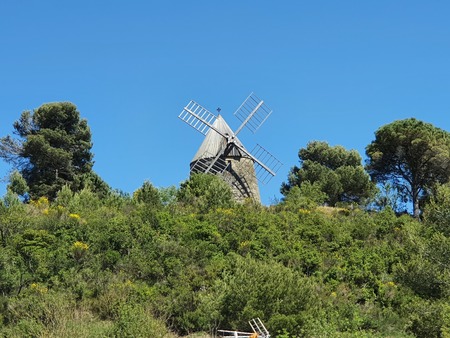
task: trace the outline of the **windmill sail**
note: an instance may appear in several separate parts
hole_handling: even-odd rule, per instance
[[[188,105],[184,108],[182,112],[180,113],[179,118],[198,131],[203,134],[206,135],[214,123],[217,117],[206,109],[194,101],[190,101]]]
[[[224,158],[220,157],[216,159],[217,155],[206,152],[192,162],[191,163],[191,173],[204,173],[221,174],[227,169],[229,165]]]
[[[242,123],[236,132],[236,136],[244,126],[254,133],[257,131],[271,114],[272,110],[268,108],[266,104],[252,93],[247,98],[235,112],[234,114]]]
[[[253,148],[251,154],[258,160],[255,163],[255,167],[256,174],[258,179],[261,183],[266,184],[270,181],[271,178],[275,176],[277,172],[281,167],[282,163],[264,148],[258,144]]]

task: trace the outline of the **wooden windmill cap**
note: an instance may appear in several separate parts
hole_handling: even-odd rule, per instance
[[[208,158],[215,157],[227,144],[228,140],[214,130],[210,129],[205,137],[205,138],[191,162],[191,163],[203,158]],[[218,115],[216,120],[214,121],[213,126],[223,134],[232,136],[234,134],[232,130],[226,122],[221,115]],[[227,156],[234,157],[247,157],[249,156],[242,152],[236,147],[232,147]],[[241,142],[237,137],[234,137],[233,142],[241,147],[245,149],[245,148]]]

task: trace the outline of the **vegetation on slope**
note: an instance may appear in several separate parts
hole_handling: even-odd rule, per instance
[[[441,225],[450,222],[447,210],[450,187],[442,186],[423,223],[405,215],[399,217],[390,209],[372,213],[361,210],[317,207],[303,199],[289,199],[272,208],[249,204],[218,207],[225,201],[219,201],[205,212],[203,205],[179,203],[173,195],[170,204],[147,197],[141,190],[132,197],[114,192],[102,199],[87,189],[74,193],[65,186],[52,203],[44,197],[24,205],[10,192],[0,203],[0,246],[1,333],[5,336],[99,337],[168,337],[196,332],[213,332],[218,328],[245,328],[249,318],[261,317],[274,337],[439,337],[449,334],[450,324],[448,250],[450,242],[449,231]],[[141,189],[155,193],[161,192],[147,182]],[[167,189],[160,194],[167,200]]]

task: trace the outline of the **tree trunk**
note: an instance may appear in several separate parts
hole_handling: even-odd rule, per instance
[[[413,217],[419,219],[420,215],[419,200],[419,193],[418,188],[413,188]]]
[[[417,220],[420,216],[419,199],[417,197],[416,200],[414,202],[414,209],[413,214],[414,218],[417,218]]]

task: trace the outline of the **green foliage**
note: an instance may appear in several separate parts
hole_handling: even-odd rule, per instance
[[[415,337],[424,338],[433,338],[446,337],[442,334],[443,329],[445,329],[445,325],[442,310],[442,304],[436,302],[432,302],[420,300],[410,304],[409,309],[411,312],[411,320],[407,330],[415,335]]]
[[[199,173],[191,175],[190,179],[183,183],[181,185],[178,196],[179,201],[187,205],[192,205],[198,208],[202,212],[206,212],[215,208],[224,207],[228,207],[232,205],[232,191],[228,184],[219,177],[215,175]]]
[[[161,201],[163,205],[168,205],[173,204],[176,202],[177,198],[177,188],[174,186],[169,186],[171,187],[167,187],[159,188],[159,192],[160,200]]]
[[[320,183],[316,182],[312,185],[309,181],[305,181],[300,187],[296,186],[292,187],[286,194],[284,201],[284,205],[289,208],[312,208],[318,205],[322,205],[325,201],[327,199],[327,195],[321,189]]]
[[[131,338],[146,337],[163,338],[168,337],[169,332],[162,321],[156,320],[148,309],[141,305],[122,304],[118,312],[118,317],[112,329],[112,336],[123,338],[127,337]]]
[[[16,251],[21,257],[23,264],[23,269],[30,280],[32,278],[37,281],[42,281],[50,277],[53,271],[51,271],[53,266],[55,252],[53,248],[56,238],[45,230],[26,229],[23,233],[16,236],[14,241]]]
[[[441,337],[448,333],[450,325],[448,303],[450,294],[449,237],[445,229],[448,186],[438,187],[424,214],[424,223],[405,215],[398,217],[389,207],[374,213],[355,208],[337,208],[317,206],[324,197],[317,184],[305,183],[292,189],[280,205],[267,207],[252,203],[232,204],[230,195],[221,194],[222,181],[213,176],[200,176],[184,184],[175,201],[172,188],[167,199],[161,199],[161,190],[146,182],[133,197],[119,192],[111,192],[102,197],[87,187],[76,192],[63,185],[54,201],[42,197],[24,204],[10,190],[0,203],[0,336],[15,337],[31,336],[56,337],[177,337],[224,329],[250,330],[246,322],[260,316],[273,337],[426,337]],[[201,197],[208,191],[211,197],[220,192],[211,202]]]
[[[83,189],[87,189],[97,194],[99,198],[104,198],[108,197],[112,192],[113,194],[111,187],[97,174],[92,170],[84,174],[75,176],[73,184],[70,186],[79,188],[71,190],[79,191]]]
[[[8,184],[7,189],[18,195],[24,196],[29,190],[29,188],[25,180],[21,174],[16,170],[11,173],[9,180],[10,183]]]
[[[420,212],[419,200],[429,194],[430,190],[434,184],[447,182],[450,177],[450,133],[424,122],[411,118],[403,120],[399,120],[383,126],[375,132],[375,139],[365,148],[368,159],[366,167],[372,179],[378,183],[388,182],[413,204],[414,216],[419,218]]]
[[[44,284],[33,283],[19,296],[10,297],[7,302],[8,311],[4,317],[4,321],[7,325],[0,327],[0,335],[7,337],[105,337],[109,335],[111,325],[109,323],[100,321],[88,313],[86,308],[81,308],[77,306],[73,298],[69,294],[49,290]]]
[[[411,255],[410,260],[398,265],[396,270],[397,278],[403,282],[403,284],[409,287],[417,294],[423,298],[428,299],[441,299],[450,296],[450,268],[448,264],[450,257],[448,250],[450,243],[450,238],[438,232],[430,235],[420,243],[423,244],[415,250]]]
[[[354,150],[347,151],[344,147],[340,146],[331,147],[325,142],[313,141],[299,151],[300,167],[293,167],[289,174],[287,183],[283,183],[281,190],[285,196],[293,187],[308,184],[320,187],[320,190],[327,195],[325,202],[333,206],[340,202],[352,202],[361,204],[375,193],[375,188],[362,166],[360,155]]]
[[[450,238],[450,185],[447,184],[435,186],[433,195],[431,197],[429,203],[426,204],[424,211],[423,217],[426,224],[432,227],[446,236]]]
[[[145,181],[141,188],[140,188],[134,192],[133,197],[136,201],[143,203],[150,207],[158,207],[162,205],[159,192],[158,189],[153,186],[150,182],[146,181]]]
[[[283,322],[288,321],[293,322],[288,329],[292,332],[298,331],[302,324],[302,318],[301,313],[312,306],[314,297],[309,280],[299,273],[291,270],[276,262],[263,262],[255,260],[249,257],[243,258],[237,256],[232,258],[230,271],[225,272],[223,279],[217,287],[219,291],[216,297],[221,300],[221,309],[222,319],[225,325],[231,327],[237,327],[250,318],[259,317],[267,322],[272,317],[272,324],[281,329],[278,325],[273,324],[284,318]]]
[[[80,115],[75,105],[67,102],[46,103],[32,112],[27,111],[22,113],[19,120],[14,123],[15,132],[21,139],[14,139],[9,136],[0,139],[0,156],[19,170],[29,188],[30,198],[36,199],[42,196],[46,196],[51,199],[55,198],[58,191],[65,185],[69,185],[74,192],[86,186],[88,181],[100,190],[105,189],[105,183],[97,176],[92,173],[93,156],[90,151],[92,146],[91,133],[86,120],[80,119]],[[11,183],[11,189],[20,194],[26,190],[24,185],[19,178],[16,174]]]
[[[374,196],[372,206],[373,207],[378,210],[382,210],[388,208],[389,208],[397,212],[401,212],[406,209],[404,203],[406,202],[404,196],[399,192],[397,188],[395,188],[388,182],[384,183],[380,183],[378,186],[379,190],[377,194]]]

